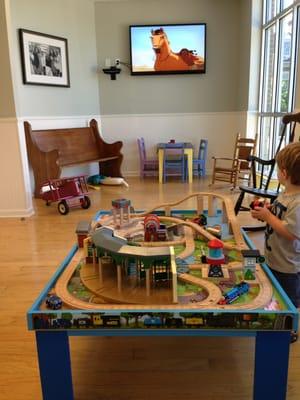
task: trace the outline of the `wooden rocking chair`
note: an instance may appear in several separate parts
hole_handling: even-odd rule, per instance
[[[257,133],[255,138],[242,138],[240,134],[237,134],[233,158],[219,158],[213,157],[214,162],[213,165],[212,185],[217,181],[221,181],[230,183],[232,185],[231,190],[235,189],[237,185],[238,179],[246,179],[250,182],[251,170],[251,165],[249,159],[250,156],[254,155],[256,147],[257,139]]]

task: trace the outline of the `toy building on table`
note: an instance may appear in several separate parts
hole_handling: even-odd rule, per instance
[[[191,328],[272,329],[294,330],[297,324],[297,314],[287,297],[263,264],[264,259],[257,250],[249,249],[236,219],[230,199],[219,194],[199,192],[189,196],[174,204],[163,204],[145,212],[134,212],[129,199],[113,199],[111,211],[100,211],[90,224],[86,222],[77,227],[79,249],[74,249],[69,258],[46,288],[37,305],[29,314],[29,325],[31,329],[70,329],[119,327],[135,329],[150,328]],[[46,299],[49,293],[59,297],[62,302],[62,309],[51,316],[53,311],[47,307]],[[191,210],[177,209],[186,200],[195,202],[195,208]],[[208,230],[209,226],[219,226],[215,236]]]

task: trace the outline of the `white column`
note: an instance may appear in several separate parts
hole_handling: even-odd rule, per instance
[[[22,122],[18,123],[17,117],[15,94],[13,63],[13,41],[12,34],[15,35],[15,31],[11,25],[10,1],[4,0],[0,0],[0,32],[1,64],[0,85],[1,89],[0,102],[0,177],[1,185],[0,208],[0,217],[28,217],[34,213],[32,205],[32,200],[28,164],[24,132]]]

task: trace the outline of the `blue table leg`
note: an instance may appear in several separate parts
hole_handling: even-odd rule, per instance
[[[290,341],[290,332],[284,331],[280,332],[257,332],[256,338],[255,359],[254,382],[253,400],[264,400],[268,399],[277,400],[285,400],[286,396],[288,372],[289,351]]]
[[[40,374],[43,396],[43,400],[56,400],[60,399],[69,400],[74,400],[71,370],[71,366],[68,335],[67,332],[50,332],[36,331],[36,337]]]

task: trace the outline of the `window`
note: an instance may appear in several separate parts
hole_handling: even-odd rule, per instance
[[[269,159],[273,157],[279,143],[280,138],[281,118],[284,114],[293,111],[294,101],[295,81],[298,35],[299,30],[300,0],[263,0],[262,48],[262,60],[260,86],[259,115],[259,156],[264,159]]]

